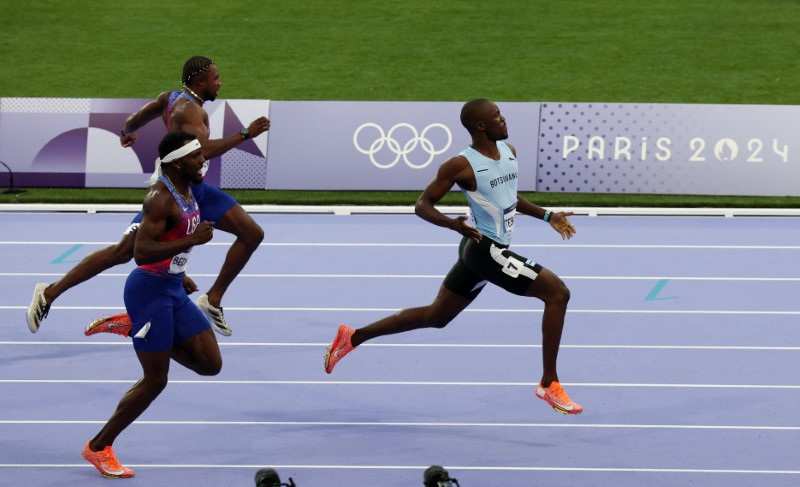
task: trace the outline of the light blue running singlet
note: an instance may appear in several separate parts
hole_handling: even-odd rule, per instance
[[[516,158],[506,143],[499,141],[495,143],[500,153],[500,160],[494,160],[485,156],[471,147],[464,150],[459,154],[467,158],[474,172],[477,184],[476,191],[461,190],[465,195],[477,229],[483,235],[503,245],[509,245],[514,226],[514,219],[516,210],[518,181],[517,182],[518,166]]]

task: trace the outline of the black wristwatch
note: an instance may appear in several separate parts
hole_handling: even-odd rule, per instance
[[[242,136],[243,140],[246,140],[250,138],[249,128],[242,128],[240,131],[240,135]]]

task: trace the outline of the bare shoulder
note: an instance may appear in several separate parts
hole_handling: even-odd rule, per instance
[[[444,169],[448,171],[460,171],[469,166],[469,162],[467,158],[463,155],[460,154],[455,156],[451,157],[441,164],[440,170]]]
[[[170,91],[165,91],[160,94],[154,101],[148,104],[159,110],[157,111],[163,112],[166,108],[168,106],[169,100]]]
[[[183,130],[194,134],[200,139],[201,143],[208,139],[208,116],[206,111],[198,104],[188,100],[180,99],[173,105],[169,123],[171,131]]]
[[[506,143],[506,144],[509,148],[514,156],[515,156],[516,158],[517,154],[515,147],[511,144],[507,142]]]
[[[189,116],[206,115],[205,110],[201,106],[196,103],[192,101],[180,98],[173,103],[173,113],[181,114],[184,116]]]
[[[157,181],[150,186],[144,201],[143,208],[144,213],[154,216],[165,216],[171,214],[174,204],[174,199],[164,183]]]
[[[447,159],[440,167],[437,174],[437,179],[449,182],[451,185],[455,183],[464,188],[470,190],[474,189],[476,184],[474,172],[467,158],[461,154]]]

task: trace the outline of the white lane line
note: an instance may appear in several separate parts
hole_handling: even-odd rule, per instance
[[[600,429],[667,429],[690,430],[732,430],[755,431],[800,431],[800,426],[735,425],[697,425],[675,424],[643,424],[547,423],[492,423],[470,422],[354,422],[332,421],[201,421],[137,420],[134,425],[149,425],[200,426],[309,426],[385,427],[407,427],[454,428],[555,428]],[[0,425],[64,425],[87,424],[105,424],[107,420],[0,420]]]
[[[780,281],[795,282],[800,281],[800,277],[754,277],[750,276],[740,277],[709,277],[699,276],[695,277],[683,276],[562,276],[561,279],[582,280],[643,280],[647,281],[658,280],[689,281],[730,281],[739,282],[748,281],[765,282]],[[290,274],[266,273],[245,273],[236,276],[240,278],[289,278],[334,279],[344,278],[365,279],[443,279],[446,275],[416,274]],[[0,277],[61,277],[63,273],[0,272]],[[128,278],[129,273],[104,273],[96,277]],[[192,273],[192,277],[217,277],[217,274],[205,273]]]
[[[766,475],[800,475],[800,470],[708,469],[670,468],[636,468],[614,467],[552,467],[530,466],[460,466],[447,464],[447,468],[450,472],[467,471],[573,472],[622,473],[652,473],[721,474]],[[271,468],[279,469],[340,470],[407,470],[424,471],[430,465],[316,465],[288,464],[284,465],[270,464]],[[132,468],[206,469],[241,469],[256,470],[264,467],[264,464],[226,464],[222,465],[208,464],[129,464],[125,465]],[[0,468],[92,468],[91,464],[0,464]]]
[[[734,315],[800,315],[800,311],[754,310],[647,310],[625,309],[601,309],[597,310],[589,309],[568,309],[566,313],[617,314],[707,314]],[[401,308],[358,308],[336,307],[240,307],[226,306],[225,309],[229,311],[255,311],[259,312],[272,311],[308,312],[397,312]],[[541,313],[543,309],[490,309],[468,308],[462,312],[471,313]],[[114,305],[106,306],[53,306],[50,310],[125,310],[124,306]],[[28,305],[0,305],[0,310],[27,310]]]
[[[600,249],[702,249],[723,250],[727,249],[734,250],[800,250],[800,246],[796,245],[700,245],[644,244],[574,244],[570,243],[550,244],[521,244],[513,244],[513,248],[577,248]],[[357,242],[353,243],[341,242],[266,242],[259,245],[266,247],[429,247],[452,248],[458,247],[458,242],[452,243],[371,243]],[[0,245],[113,245],[119,242],[59,241],[0,241]],[[203,246],[230,246],[232,242],[209,242]]]
[[[800,346],[742,346],[688,345],[580,345],[560,344],[561,349],[605,349],[650,350],[708,350],[731,351],[800,351]],[[458,348],[503,349],[539,349],[543,347],[539,344],[461,344],[445,343],[441,344],[429,343],[384,343],[374,344],[366,343],[359,346],[359,348]],[[119,346],[130,347],[130,341],[0,341],[0,346],[84,346],[88,347],[107,346]],[[330,343],[316,342],[219,342],[220,347],[285,347],[314,348],[327,347]]]
[[[398,386],[441,386],[474,387],[535,387],[537,382],[484,382],[462,381],[324,381],[298,380],[170,380],[170,384],[199,385],[366,385],[381,386],[385,385]],[[690,384],[668,383],[562,383],[567,386],[574,387],[624,388],[672,388],[695,389],[761,389],[784,390],[800,390],[800,385],[742,384]],[[17,383],[36,384],[129,384],[139,379],[0,379],[0,384],[13,384]]]

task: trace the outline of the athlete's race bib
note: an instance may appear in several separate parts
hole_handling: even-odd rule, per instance
[[[506,236],[512,233],[514,226],[515,217],[516,209],[516,203],[508,208],[504,210],[504,214],[503,218],[504,224],[504,230]]]
[[[170,266],[169,273],[174,274],[184,273],[188,264],[189,257],[191,250],[188,250],[177,255],[173,257],[172,261],[170,262]]]
[[[502,269],[502,272],[510,276],[510,277],[517,278],[524,266],[524,262],[517,259],[512,256],[508,256],[507,260]]]

